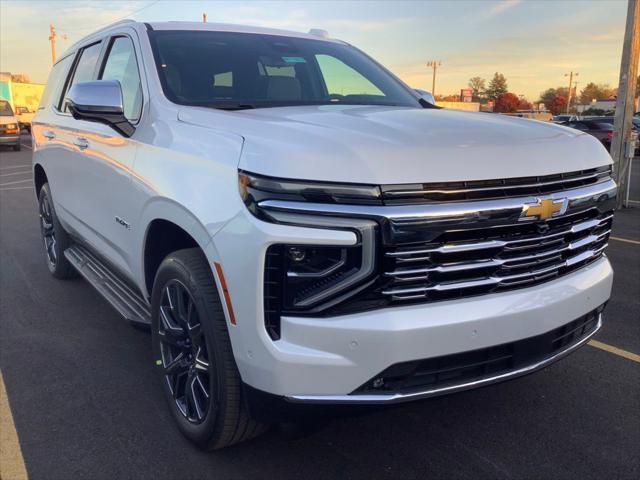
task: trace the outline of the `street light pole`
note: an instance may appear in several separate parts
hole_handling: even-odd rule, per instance
[[[567,102],[567,106],[566,113],[568,114],[570,111],[571,100],[572,98],[573,78],[575,75],[576,77],[580,74],[572,71],[568,74],[563,75],[570,78],[569,79],[569,86]]]
[[[428,67],[432,67],[433,71],[432,84],[432,90],[431,92],[435,99],[435,90],[436,76],[437,68],[442,65],[442,62],[433,60],[434,61],[428,61],[427,64]]]
[[[629,186],[631,162],[634,153],[631,148],[632,128],[632,120],[634,112],[636,87],[640,50],[640,0],[629,0],[620,70],[619,85],[614,120],[614,130],[610,152],[614,162],[614,171],[615,179],[618,185],[617,208],[626,207]]]
[[[55,64],[56,60],[56,32],[55,28],[53,24],[50,24],[50,34],[49,38],[51,46],[52,64]]]

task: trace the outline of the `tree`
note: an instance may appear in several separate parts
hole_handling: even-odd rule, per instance
[[[507,81],[503,74],[495,72],[494,76],[490,82],[488,87],[485,92],[488,99],[497,99],[499,95],[503,94],[508,92],[508,88]]]
[[[523,98],[519,99],[518,110],[533,110],[533,105],[525,99]]]
[[[499,95],[496,100],[495,104],[494,111],[500,113],[512,113],[517,111],[520,101],[517,95],[510,92],[506,92]]]
[[[468,86],[472,91],[472,100],[475,102],[480,101],[485,92],[486,86],[486,80],[478,76],[476,76],[469,79]]]
[[[549,103],[545,103],[545,105],[550,112],[554,115],[558,115],[558,114],[566,112],[567,104],[567,97],[560,95],[556,95]]]
[[[579,98],[581,104],[586,105],[592,102],[593,99],[600,100],[608,98],[614,95],[615,92],[616,91],[607,84],[597,84],[590,82],[584,87],[580,93]]]
[[[31,83],[30,75],[22,73],[24,74],[12,74],[11,77],[12,82],[21,83]]]
[[[550,104],[556,96],[562,96],[566,98],[568,97],[568,87],[559,87],[555,88],[550,88],[546,90],[540,94],[540,102],[544,103],[548,109],[548,104]]]

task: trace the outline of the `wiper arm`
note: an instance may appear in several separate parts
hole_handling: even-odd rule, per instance
[[[223,110],[230,110],[228,111],[241,110],[252,109],[256,108],[256,106],[252,104],[235,104],[232,103],[228,104],[219,104],[207,105],[211,108],[213,108]]]

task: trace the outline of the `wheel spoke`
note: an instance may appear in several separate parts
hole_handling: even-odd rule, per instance
[[[204,413],[201,405],[195,390],[195,385],[197,381],[197,376],[194,374],[190,374],[187,381],[187,405],[191,404],[194,408],[197,419],[201,421],[204,416]]]
[[[209,366],[210,366],[209,361],[205,358],[203,357],[202,352],[202,347],[198,347],[198,350],[195,356],[195,369],[204,372],[208,372]]]
[[[205,397],[207,399],[209,399],[209,393],[204,385],[200,375],[196,375],[196,383],[199,387],[202,393]]]
[[[164,366],[166,375],[178,375],[188,369],[188,365],[184,362],[184,355],[181,351],[176,357]]]
[[[160,318],[165,331],[169,331],[175,335],[180,337],[184,336],[184,331],[174,318],[171,309],[162,305],[160,308]]]

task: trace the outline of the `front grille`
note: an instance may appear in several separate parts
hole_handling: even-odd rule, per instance
[[[604,306],[597,309],[563,326],[537,336],[509,343],[461,353],[421,360],[398,363],[386,369],[356,390],[351,395],[368,394],[410,393],[464,384],[483,380],[519,370],[536,364],[552,357],[558,353],[566,350],[594,332],[597,327],[599,316]]]
[[[591,210],[531,224],[519,224],[494,228],[484,228],[446,231],[436,241],[407,247],[390,247],[384,253],[385,259],[384,276],[390,280],[381,291],[381,295],[395,302],[435,300],[440,300],[529,286],[563,275],[599,258],[607,245],[612,223],[613,212],[600,213],[596,208]]]
[[[297,215],[341,217],[357,220],[368,219],[376,221],[377,237],[376,272],[356,285],[346,294],[327,298],[326,302],[311,309],[290,311],[285,308],[282,257],[277,245],[271,246],[266,255],[264,310],[266,329],[274,340],[280,337],[280,319],[282,315],[323,317],[343,315],[389,307],[457,299],[534,286],[568,274],[602,258],[611,232],[617,187],[610,175],[610,166],[548,177],[535,177],[541,184],[529,184],[532,178],[474,182],[465,182],[465,201],[431,203],[431,199],[421,198],[420,203],[399,205],[339,205],[281,201],[264,201],[258,206],[265,211],[291,212]],[[563,200],[565,210],[545,220],[523,218],[524,207],[540,200]],[[457,196],[459,184],[442,185],[442,190]],[[490,199],[486,196],[510,194],[507,198]],[[513,196],[523,188],[532,195]],[[480,200],[468,201],[473,196],[481,196]],[[539,197],[535,194],[553,190]],[[498,191],[493,183],[502,185]]]
[[[410,185],[381,185],[382,202],[387,205],[415,203],[443,202],[491,199],[545,194],[594,184],[610,177],[611,173],[611,166],[606,166],[591,169],[541,176],[472,181],[437,183],[429,183]]]

